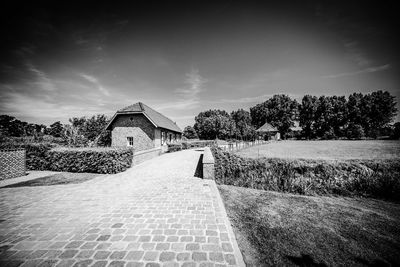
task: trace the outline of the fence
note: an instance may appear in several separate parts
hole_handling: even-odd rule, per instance
[[[228,151],[232,152],[239,151],[239,150],[254,146],[259,145],[267,144],[272,142],[273,141],[256,140],[254,141],[247,141],[235,142],[231,142],[227,144],[219,144],[218,146],[224,150],[224,151]]]
[[[0,150],[0,180],[10,179],[13,178],[23,176],[26,174],[26,153],[25,149],[8,149],[6,150]]]

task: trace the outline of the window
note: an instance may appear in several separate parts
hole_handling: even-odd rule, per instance
[[[127,137],[127,145],[128,147],[132,147],[134,143],[133,141],[133,137]]]
[[[162,131],[161,134],[161,145],[163,145],[165,141],[165,132]]]
[[[169,142],[171,142],[172,138],[172,134],[170,132],[169,137]]]

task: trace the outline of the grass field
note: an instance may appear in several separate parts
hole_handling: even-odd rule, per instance
[[[400,204],[371,199],[332,197],[316,197],[304,196],[223,185],[219,185],[219,189],[232,224],[247,266],[400,266],[400,233],[399,229],[400,219]]]
[[[360,159],[400,159],[400,140],[359,140],[355,141],[347,140],[317,141],[294,141],[289,140],[285,141],[281,141],[259,146],[251,147],[237,152],[238,155],[251,158],[263,157],[276,158],[295,158],[314,159],[337,160]]]

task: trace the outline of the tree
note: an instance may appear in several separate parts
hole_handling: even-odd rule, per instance
[[[60,121],[57,121],[50,125],[50,134],[54,137],[61,137],[64,129],[63,126]]]
[[[318,99],[316,96],[306,95],[302,98],[302,102],[300,106],[299,107],[299,115],[300,125],[303,129],[303,132],[304,136],[308,139],[313,138],[317,135],[316,134],[314,126],[315,126],[316,113],[318,105]]]
[[[19,120],[14,117],[7,115],[1,115],[0,118],[0,131],[2,135],[6,136],[19,137],[24,135],[25,133],[25,128],[24,122],[23,122]],[[25,124],[27,124],[26,121]]]
[[[70,132],[75,134],[73,135],[83,136],[83,139],[79,137],[80,142],[85,139],[87,140],[87,143],[95,144],[103,146],[108,146],[111,142],[110,132],[105,130],[109,120],[104,114],[97,114],[89,118],[83,117],[78,118],[74,117],[69,119],[70,124],[75,130]]]
[[[195,118],[195,122],[194,127],[200,139],[225,139],[233,136],[235,132],[235,124],[232,120],[227,112],[223,110],[207,110],[209,111],[200,112]]]
[[[183,136],[187,138],[188,139],[197,139],[198,137],[196,130],[191,126],[187,126],[185,128],[184,127]]]
[[[324,96],[320,96],[318,100],[318,104],[317,109],[315,113],[315,128],[317,136],[326,139],[331,139],[335,137],[333,128],[331,124],[331,121],[334,116],[332,102],[331,102],[329,97]]]
[[[369,121],[369,127],[368,132],[369,136],[377,138],[377,136],[383,128],[385,126],[393,120],[397,113],[395,97],[386,91],[384,92],[380,90],[375,92],[372,92],[365,101],[369,101],[365,104],[369,106],[369,111],[368,115]]]
[[[394,139],[399,139],[400,137],[400,122],[396,122],[393,126],[394,130],[393,128],[393,135],[390,137]]]
[[[290,98],[289,96],[281,94],[282,95],[275,95],[271,98],[266,101],[251,108],[250,109],[251,116],[253,125],[257,128],[261,127],[266,121],[278,129],[282,136],[285,137],[289,130],[294,125],[293,121],[297,119],[298,109],[298,105],[297,101]]]
[[[231,117],[232,119],[235,123],[236,132],[238,136],[241,140],[250,140],[254,137],[255,133],[255,130],[252,124],[250,112],[246,111],[242,109],[238,109],[237,111],[232,111],[231,113]]]

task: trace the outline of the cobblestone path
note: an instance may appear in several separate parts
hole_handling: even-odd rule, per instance
[[[190,150],[163,155],[134,167],[123,173],[101,177],[79,184],[34,187],[6,188],[0,189],[0,266],[182,266],[244,266],[243,261],[215,183],[212,181],[195,178],[194,174],[201,151]]]

